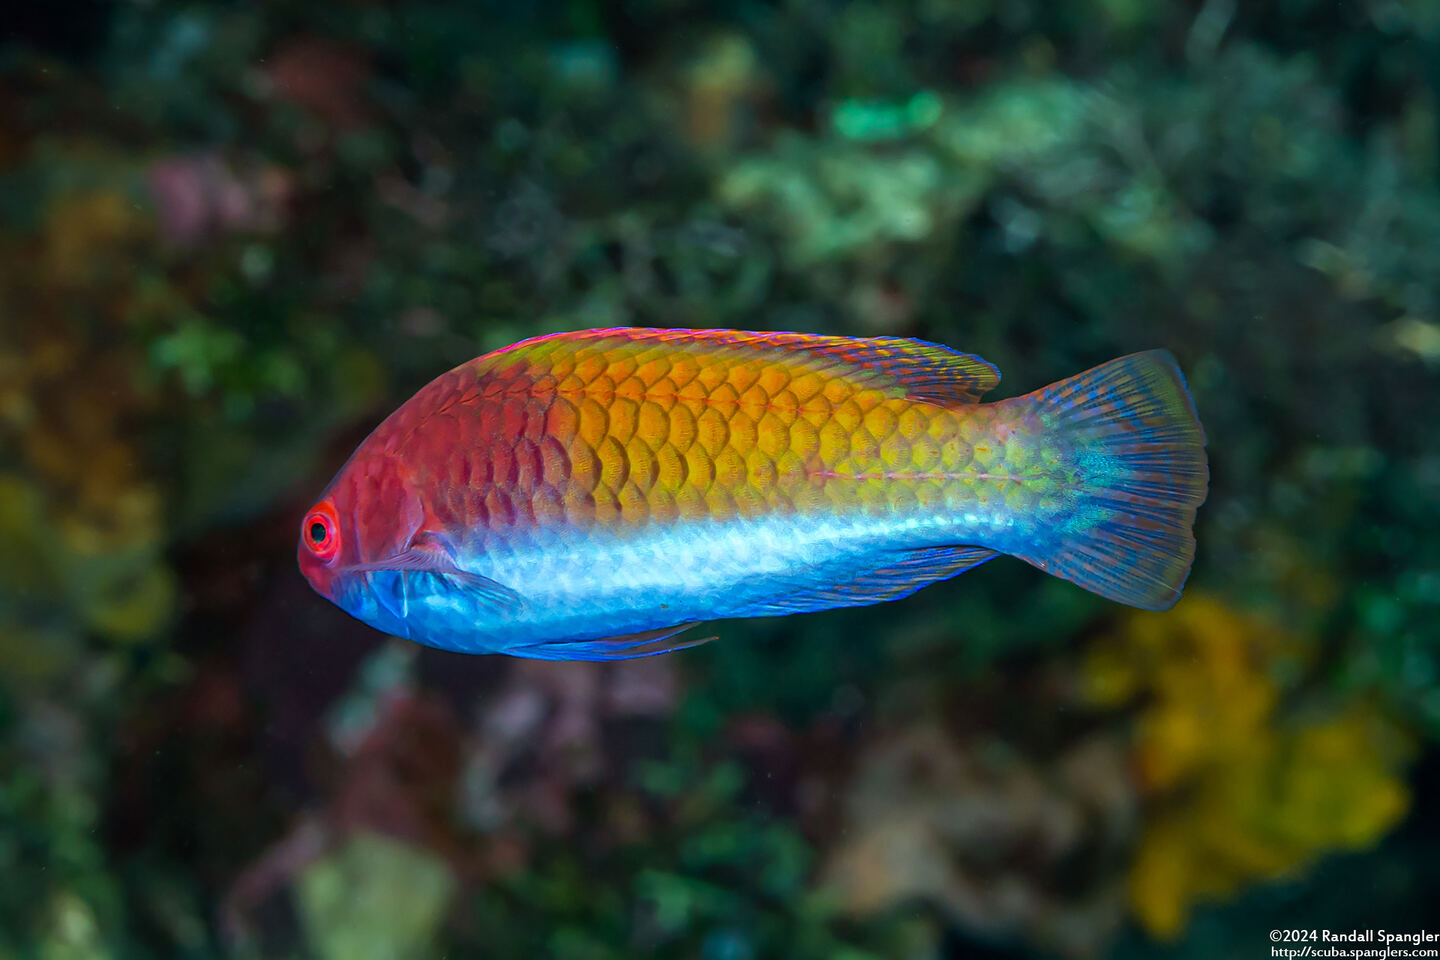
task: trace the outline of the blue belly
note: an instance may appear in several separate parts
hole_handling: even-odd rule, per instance
[[[865,575],[887,570],[938,545],[985,544],[1002,537],[1008,522],[1001,514],[962,520],[937,516],[860,516],[685,522],[618,535],[610,532],[534,531],[527,535],[471,544],[457,555],[474,557],[461,565],[468,571],[504,584],[522,597],[521,604],[497,605],[492,597],[476,597],[456,578],[420,571],[369,572],[341,600],[348,612],[378,629],[434,647],[469,653],[506,653],[523,656],[532,645],[590,641],[713,619],[774,615],[866,604],[895,598],[959,570],[916,565],[912,574],[901,565],[901,580],[880,590],[866,584]],[[905,591],[904,576],[915,582]]]

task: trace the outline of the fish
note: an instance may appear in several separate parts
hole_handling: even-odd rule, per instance
[[[727,330],[607,328],[542,335],[487,354],[440,375],[394,411],[361,443],[302,520],[297,556],[302,573],[317,592],[376,630],[445,650],[559,660],[613,660],[668,652],[701,642],[680,635],[707,620],[785,615],[897,600],[1005,554],[1120,604],[1161,611],[1177,602],[1195,557],[1194,519],[1209,489],[1206,438],[1183,374],[1167,350],[1133,353],[1017,398],[980,402],[1001,380],[997,368],[981,358],[922,340]]]

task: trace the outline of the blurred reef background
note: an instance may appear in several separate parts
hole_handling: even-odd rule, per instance
[[[1262,956],[1274,927],[1420,929],[1440,885],[1440,10],[1437,0],[876,0],[467,2],[56,0],[6,11],[0,41],[0,958],[694,958],[698,960]],[[620,323],[919,336],[986,356],[1006,374],[999,396],[1022,393],[1123,353],[1163,345],[1182,359],[1210,438],[1213,481],[1187,597],[1170,614],[1135,614],[1007,560],[881,608],[720,625],[721,643],[619,666],[467,658],[388,641],[311,593],[294,566],[296,523],[367,430],[428,379],[479,353],[540,332]]]

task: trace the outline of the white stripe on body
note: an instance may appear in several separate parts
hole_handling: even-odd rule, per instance
[[[847,572],[874,568],[883,552],[950,544],[992,544],[1003,540],[1015,521],[1001,506],[984,512],[976,508],[951,514],[789,516],[671,523],[620,536],[605,530],[533,532],[518,544],[491,535],[484,558],[461,566],[516,590],[527,601],[522,611],[484,625],[471,649],[503,650],[517,645],[575,636],[601,637],[621,635],[685,622],[747,615],[764,602],[845,581]],[[451,625],[445,647],[459,642],[454,628],[476,616],[463,596],[448,592],[411,599],[411,614],[430,620],[418,606]]]

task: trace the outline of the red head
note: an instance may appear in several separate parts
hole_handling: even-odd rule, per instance
[[[351,614],[385,632],[409,637],[407,622],[410,585],[403,571],[411,568],[407,554],[419,539],[433,542],[456,526],[458,504],[463,506],[466,484],[456,482],[449,470],[457,464],[468,469],[469,460],[454,454],[465,438],[455,436],[455,418],[430,419],[436,407],[454,401],[476,385],[475,374],[466,366],[442,375],[387,417],[358,448],[301,521],[298,554],[299,568],[315,590]]]
[[[402,466],[382,451],[373,434],[336,476],[318,502],[307,511],[301,521],[297,557],[301,572],[318,593],[360,618],[372,623],[374,618],[361,613],[371,605],[365,598],[369,586],[364,570],[406,551],[425,514],[419,497],[401,477]]]
[[[351,543],[355,538],[352,531],[345,529],[332,498],[327,496],[309,510],[302,521],[298,551],[298,560],[301,571],[317,592],[334,600],[333,583],[341,567],[355,562],[355,551]]]

